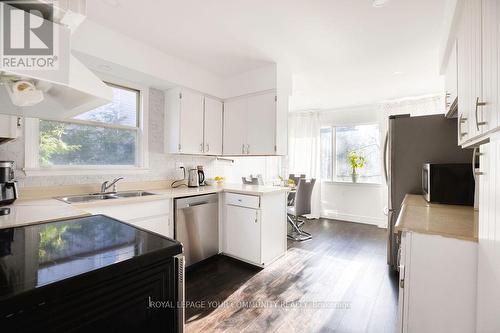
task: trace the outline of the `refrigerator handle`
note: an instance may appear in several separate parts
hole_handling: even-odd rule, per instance
[[[387,165],[388,157],[387,155],[388,151],[388,147],[389,131],[387,131],[385,138],[384,147],[383,162],[384,170],[384,174],[386,182],[387,184],[388,182],[388,169]]]

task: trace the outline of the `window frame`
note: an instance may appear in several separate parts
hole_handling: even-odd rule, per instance
[[[122,125],[108,124],[99,122],[76,119],[52,119],[44,117],[42,118],[26,118],[24,127],[25,143],[25,166],[23,170],[27,176],[70,175],[81,175],[83,170],[86,175],[94,175],[118,173],[123,174],[136,174],[147,173],[149,169],[148,138],[148,133],[149,87],[114,77],[108,76],[98,73],[98,76],[107,84],[113,87],[135,90],[139,92],[137,123],[137,127]],[[40,134],[39,127],[39,120],[46,120],[67,123],[100,127],[131,130],[136,131],[137,138],[136,161],[136,165],[60,165],[45,167],[41,167],[39,163],[39,138]]]
[[[377,125],[379,130],[379,140],[382,140],[381,123],[374,121],[368,122],[337,124],[329,124],[321,125],[321,129],[326,128],[332,128],[332,139],[330,143],[331,144],[332,158],[332,164],[330,167],[330,171],[333,176],[329,179],[321,179],[321,183],[334,184],[344,185],[361,186],[383,186],[383,174],[380,175],[380,182],[365,182],[361,176],[357,183],[350,181],[341,181],[336,178],[337,165],[336,154],[336,129],[339,127],[350,127],[372,125]],[[383,161],[383,152],[381,148],[379,153],[381,157],[381,161]]]

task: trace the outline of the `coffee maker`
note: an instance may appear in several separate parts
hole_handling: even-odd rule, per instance
[[[14,202],[18,197],[17,184],[14,180],[14,175],[15,163],[12,161],[0,161],[0,215],[7,215],[10,213],[10,209],[2,206],[8,205]]]

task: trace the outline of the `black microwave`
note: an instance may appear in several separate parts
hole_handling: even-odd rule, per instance
[[[446,204],[474,206],[474,202],[475,184],[474,171],[471,163],[449,164],[442,164],[428,163],[423,165],[422,174],[422,189],[424,197],[428,202]]]

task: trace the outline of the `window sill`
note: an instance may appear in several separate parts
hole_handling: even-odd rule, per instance
[[[386,185],[382,183],[373,183],[360,181],[356,183],[347,181],[339,181],[323,180],[322,182],[323,184],[334,185],[356,186],[360,186],[377,187],[382,187]]]
[[[118,174],[122,175],[129,174],[147,174],[150,170],[149,168],[133,167],[115,167],[103,166],[99,167],[93,166],[80,166],[82,167],[52,168],[41,168],[33,169],[27,168],[23,169],[26,176],[48,176],[71,175],[80,175],[84,176],[91,175],[113,175]]]

